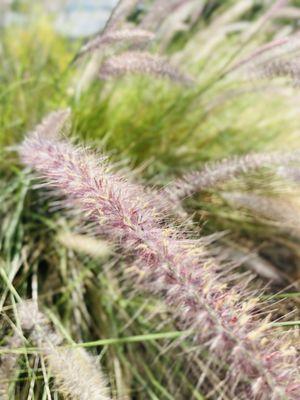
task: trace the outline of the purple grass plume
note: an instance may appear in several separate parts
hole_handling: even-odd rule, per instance
[[[239,157],[234,157],[222,160],[218,162],[206,164],[202,170],[189,172],[181,178],[176,180],[168,186],[165,190],[170,198],[173,200],[180,200],[202,191],[216,188],[217,186],[235,178],[242,174],[249,173],[263,168],[281,165],[286,165],[300,161],[300,150],[287,153],[281,153],[277,152],[269,153],[257,153],[249,154]]]
[[[67,141],[50,138],[41,134],[26,138],[19,150],[23,163],[35,170],[48,186],[64,197],[63,205],[77,209],[84,221],[90,222],[99,227],[99,232],[122,249],[124,253],[133,257],[137,276],[148,290],[161,295],[174,312],[174,317],[181,328],[193,332],[195,342],[210,354],[211,365],[215,365],[226,383],[225,391],[234,398],[242,400],[279,400],[283,399],[296,400],[300,398],[299,356],[296,349],[289,343],[289,337],[276,335],[276,330],[269,321],[271,316],[264,318],[259,315],[259,301],[253,298],[246,285],[230,274],[224,274],[224,268],[217,265],[215,261],[206,257],[203,245],[190,239],[183,233],[169,225],[164,225],[164,218],[157,211],[143,187],[132,183],[125,178],[114,173],[104,159],[96,158],[83,148],[74,146]]]
[[[35,302],[31,301],[21,302],[18,309],[21,326],[24,331],[28,332],[31,339],[44,357],[51,373],[54,378],[57,390],[67,398],[78,400],[108,400],[110,399],[106,385],[106,381],[95,360],[82,348],[70,348],[62,346],[63,340],[60,334],[54,331],[47,318],[38,308]]]
[[[169,64],[165,58],[145,52],[132,51],[123,53],[122,54],[113,56],[105,61],[101,67],[99,76],[102,79],[106,80],[110,78],[123,76],[129,74],[150,75],[158,77],[167,78],[175,82],[188,85],[194,84],[196,82],[191,77],[183,73],[176,68]]]
[[[155,35],[151,32],[141,29],[123,29],[112,31],[99,35],[92,39],[87,42],[81,49],[76,57],[76,59],[83,57],[86,53],[91,53],[97,50],[102,49],[108,46],[121,44],[122,45],[126,44],[131,45],[135,45],[146,44],[153,40]]]

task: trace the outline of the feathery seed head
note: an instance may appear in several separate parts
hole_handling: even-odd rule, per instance
[[[9,388],[10,384],[14,379],[19,358],[19,354],[15,353],[8,353],[1,354],[0,361],[0,400],[9,400],[10,398]],[[22,346],[23,342],[21,337],[19,333],[15,332],[12,337],[8,339],[5,345],[8,349],[15,349]]]
[[[175,82],[190,85],[196,82],[189,76],[182,73],[176,68],[172,66],[162,57],[145,52],[126,52],[119,55],[116,55],[106,60],[101,67],[100,72],[100,78],[105,80],[114,77],[118,77],[129,74],[152,75],[158,77],[167,78]]]
[[[77,59],[88,53],[94,52],[96,50],[112,45],[116,44],[125,45],[123,44],[135,45],[146,44],[152,40],[153,40],[155,35],[151,32],[141,29],[136,28],[134,29],[124,29],[109,31],[101,35],[97,36],[86,43],[81,49],[78,54]]]
[[[24,330],[29,331],[33,330],[37,325],[43,325],[47,323],[47,319],[45,317],[38,309],[38,307],[36,303],[32,301],[24,301],[18,305],[18,313],[21,325]]]
[[[108,390],[106,384],[104,376],[93,358],[87,354],[84,349],[73,348],[66,348],[59,346],[63,341],[61,335],[54,331],[45,315],[38,310],[37,304],[32,301],[27,301],[19,304],[19,316],[22,328],[26,330],[30,330],[30,336],[37,346],[46,360],[48,366],[55,380],[58,391],[68,398],[76,400],[109,400]]]
[[[269,60],[279,58],[286,54],[290,54],[297,53],[300,48],[300,37],[299,33],[295,33],[294,35],[277,39],[265,44],[257,49],[251,54],[245,58],[241,60],[231,68],[235,70],[245,65],[258,65],[264,62],[268,62]]]
[[[50,371],[55,378],[56,385],[61,393],[75,400],[109,400],[108,390],[106,386],[106,380],[99,368],[95,360],[82,349],[68,349],[60,347],[50,348],[44,348],[44,352]]]
[[[67,123],[69,122],[71,114],[70,108],[66,108],[68,109],[64,109],[52,112],[45,117],[40,124],[37,125],[33,131],[28,134],[28,136],[37,135],[44,135],[48,137],[52,136],[54,137],[59,136],[64,128],[68,129]]]
[[[218,185],[235,178],[242,174],[249,173],[260,169],[266,167],[270,168],[274,166],[283,165],[288,165],[294,162],[299,162],[300,158],[300,150],[287,153],[254,153],[239,157],[234,157],[217,162],[205,165],[203,169],[199,171],[193,171],[176,180],[168,186],[165,190],[173,201],[177,201],[183,199],[201,191],[216,188]]]

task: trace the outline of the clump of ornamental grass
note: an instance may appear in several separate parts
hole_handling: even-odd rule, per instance
[[[57,389],[64,397],[76,400],[109,400],[108,390],[106,386],[106,381],[95,360],[82,348],[69,348],[62,346],[63,339],[59,333],[53,331],[46,316],[39,311],[36,303],[27,301],[20,304],[18,309],[20,322],[22,329],[29,334],[32,341],[38,348],[47,363],[50,372],[54,378]]]
[[[42,18],[36,25],[3,30],[3,45],[1,49],[2,129],[0,133],[1,144],[13,144],[47,112],[54,108],[70,105],[75,109],[74,130],[88,141],[105,147],[116,161],[130,159],[145,180],[165,185],[175,176],[182,176],[187,171],[200,170],[206,163],[224,159],[233,155],[294,147],[298,137],[294,133],[299,129],[296,92],[274,89],[268,81],[268,87],[261,88],[236,82],[237,89],[233,96],[234,83],[221,74],[234,62],[273,36],[284,36],[293,29],[292,24],[283,24],[277,9],[276,18],[266,18],[269,2],[262,2],[255,8],[252,1],[216,2],[204,1],[202,14],[191,31],[174,25],[173,14],[168,17],[168,24],[159,31],[162,41],[157,46],[173,53],[169,63],[185,68],[188,63],[201,85],[198,91],[190,93],[180,86],[153,79],[140,81],[136,79],[116,81],[111,86],[96,81],[80,99],[75,100],[69,85],[75,71],[65,69],[79,45],[56,36]],[[39,298],[60,315],[64,325],[77,341],[145,334],[164,329],[174,330],[162,303],[121,288],[124,277],[116,273],[128,267],[128,260],[98,262],[68,249],[57,240],[56,213],[52,213],[44,196],[28,191],[28,182],[20,171],[12,154],[3,151],[1,162],[1,207],[0,250],[7,262],[7,272],[10,284],[26,298],[31,291],[32,278],[39,279]],[[181,341],[169,351],[161,346],[167,340],[150,342],[141,338],[141,345],[123,344],[105,347],[103,351],[107,351],[106,363],[112,387],[120,397],[133,396],[137,398],[226,398],[221,381],[224,376],[217,376],[204,359],[200,347],[193,348],[193,352],[182,346]],[[277,250],[281,245],[282,253],[300,247],[286,235],[279,234],[278,229],[271,230],[264,224],[244,218],[244,214],[234,206],[230,208],[219,201],[218,189],[214,193],[202,192],[189,202],[188,214],[197,216],[205,232],[211,233],[223,229],[232,232],[234,244],[245,245],[245,252],[257,250],[262,261],[269,260],[277,266]],[[34,391],[37,399],[49,395],[40,370],[35,366],[34,361],[19,371],[15,383],[16,397],[25,398]],[[114,31],[126,28],[123,18],[132,10],[130,2],[123,2],[122,19],[114,18]],[[291,265],[297,265],[300,258],[296,251],[283,262],[284,272]],[[3,291],[7,292],[6,305],[10,305],[12,293],[3,281]],[[280,317],[291,310],[290,299],[287,308],[278,307]],[[144,16],[131,14],[130,20],[137,24]],[[250,188],[261,185],[260,180],[249,180]],[[269,246],[268,254],[260,252],[263,244]],[[198,369],[199,365],[207,378],[205,384]],[[186,363],[186,353],[191,355]],[[260,25],[262,15],[265,23]]]
[[[95,223],[95,231],[117,244],[128,254],[134,257],[136,268],[142,271],[143,285],[153,292],[162,295],[165,301],[174,311],[182,329],[192,330],[195,342],[211,353],[212,364],[222,361],[224,374],[227,385],[224,391],[242,399],[251,398],[269,399],[270,395],[275,399],[296,399],[300,396],[299,375],[299,362],[296,349],[290,342],[288,337],[276,335],[270,322],[271,316],[259,317],[259,305],[256,299],[249,299],[247,282],[237,281],[233,274],[220,273],[220,267],[215,260],[208,258],[201,242],[191,241],[185,234],[170,226],[164,226],[162,217],[143,188],[110,171],[104,160],[97,159],[80,147],[74,147],[67,140],[51,139],[38,133],[27,138],[21,146],[19,152],[23,162],[36,170],[49,186],[65,196],[65,206],[81,210],[83,219]]]

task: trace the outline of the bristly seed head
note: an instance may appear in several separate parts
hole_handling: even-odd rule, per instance
[[[101,67],[99,75],[101,79],[106,80],[113,77],[118,77],[129,74],[150,75],[158,77],[167,78],[175,82],[188,85],[195,84],[195,81],[189,76],[180,72],[178,69],[172,66],[162,57],[145,52],[126,52],[120,55],[116,55],[106,60]]]
[[[268,167],[268,168],[280,165],[288,165],[294,162],[300,162],[300,150],[296,150],[289,152],[259,153],[247,154],[240,157],[234,157],[226,159],[213,163],[207,163],[202,170],[189,172],[169,185],[165,190],[172,200],[181,200],[203,190],[215,189],[218,185],[244,174],[264,168]]]
[[[47,137],[53,136],[54,137],[59,136],[65,128],[67,132],[69,127],[68,123],[70,120],[71,112],[70,108],[67,108],[52,112],[45,117],[40,124],[38,124],[32,132],[28,133],[28,136],[39,135],[44,135]]]
[[[61,346],[64,338],[51,327],[47,318],[38,308],[37,304],[32,301],[27,301],[20,304],[18,308],[20,322],[23,329],[29,331],[29,335],[31,339],[45,358],[50,371],[54,378],[56,386],[59,392],[68,398],[76,400],[108,400],[110,399],[106,385],[106,380],[94,359],[83,349],[79,348],[68,348]]]
[[[104,48],[111,45],[117,44],[124,45],[128,44],[131,45],[135,45],[146,44],[153,40],[155,35],[151,32],[141,29],[125,29],[113,31],[109,31],[90,40],[82,47],[77,56],[76,59],[78,59],[88,53],[91,53],[99,49]]]

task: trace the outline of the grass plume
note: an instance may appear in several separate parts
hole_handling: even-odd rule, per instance
[[[103,160],[95,158],[84,149],[73,147],[69,142],[50,139],[41,135],[26,138],[20,149],[20,156],[25,165],[34,168],[49,186],[65,196],[65,204],[81,211],[83,219],[99,225],[99,232],[118,245],[128,254],[134,256],[136,266],[142,273],[144,284],[152,292],[161,294],[169,306],[175,311],[183,329],[192,329],[197,343],[210,351],[219,364],[220,360],[229,367],[226,373],[229,393],[242,399],[255,398],[265,400],[270,398],[279,399],[285,398],[296,400],[300,394],[300,389],[298,372],[299,366],[297,352],[285,337],[275,337],[268,320],[256,317],[257,301],[248,300],[246,284],[235,284],[232,276],[219,275],[219,268],[213,260],[203,257],[204,251],[183,233],[168,226],[163,227],[161,217],[151,203],[147,194],[140,186],[129,183],[126,179],[112,173]]]
[[[202,191],[216,188],[218,185],[244,174],[264,168],[271,168],[279,165],[287,165],[300,160],[300,151],[293,151],[295,152],[283,153],[257,153],[249,154],[239,157],[234,157],[210,164],[206,164],[202,170],[188,173],[171,184],[166,189],[166,191],[171,198],[174,199],[180,200]]]
[[[49,113],[41,122],[41,123],[36,126],[33,132],[31,132],[27,135],[37,135],[41,134],[49,136],[53,135],[54,136],[58,136],[62,131],[64,127],[65,129],[68,121],[69,121],[71,113],[70,108],[66,109],[63,109]]]
[[[104,31],[104,32],[111,31],[118,29],[119,26],[126,22],[126,19],[134,9],[138,3],[138,0],[119,0],[117,4],[113,10],[105,26]]]
[[[108,46],[115,45],[122,45],[126,44],[133,45],[147,44],[154,38],[154,34],[148,31],[141,29],[135,28],[137,29],[124,29],[109,31],[103,34],[99,35],[92,39],[87,42],[80,50],[76,58],[77,60],[85,55],[85,54],[94,52],[96,50],[102,49]]]
[[[119,55],[116,55],[106,60],[101,67],[99,75],[101,79],[106,79],[114,77],[118,77],[129,74],[148,75],[170,79],[172,81],[189,85],[193,85],[194,81],[191,77],[182,73],[176,68],[172,66],[162,57],[145,52],[126,52]]]
[[[111,253],[111,249],[108,243],[96,239],[92,237],[86,235],[76,234],[69,232],[61,232],[58,236],[59,242],[63,244],[67,249],[72,250],[77,252],[81,252],[95,258],[105,258]]]
[[[0,358],[0,400],[10,400],[10,392],[9,387],[11,382],[15,377],[19,356],[18,354],[14,353],[3,354]],[[15,349],[21,346],[23,341],[22,340],[20,333],[16,332],[6,341],[6,347],[9,349]]]
[[[28,301],[19,304],[19,315],[22,328],[29,333],[31,339],[45,358],[50,371],[54,378],[58,389],[65,397],[76,400],[109,400],[108,389],[107,390],[105,379],[96,362],[84,349],[75,349],[62,347],[63,337],[52,329],[46,316],[39,311],[36,304],[32,301]]]

